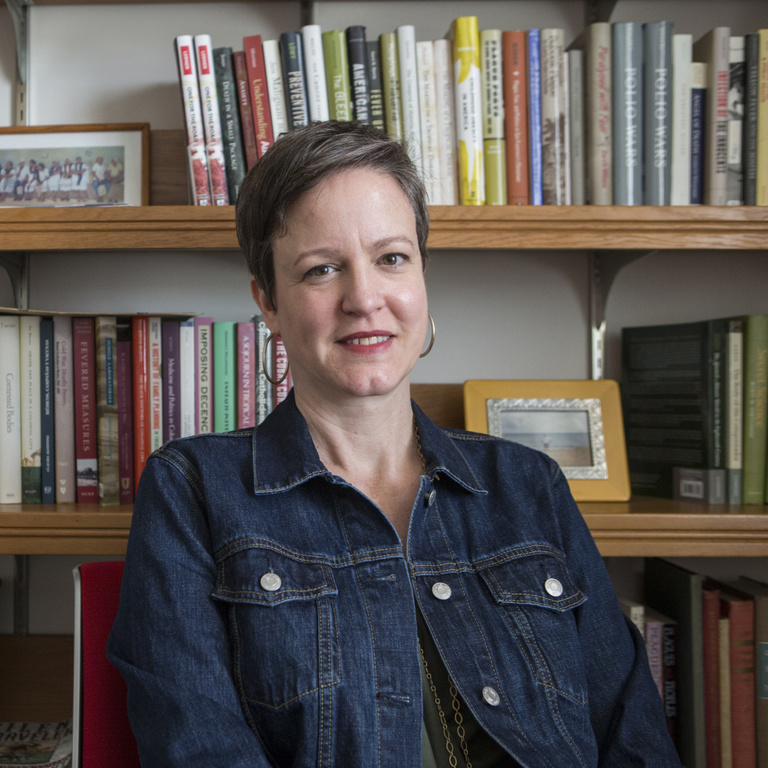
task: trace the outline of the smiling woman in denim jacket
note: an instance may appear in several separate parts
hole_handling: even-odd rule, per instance
[[[545,455],[498,438],[436,427],[410,399],[409,374],[434,337],[424,280],[429,219],[423,187],[403,147],[366,125],[315,123],[282,136],[248,174],[237,202],[237,233],[251,271],[251,291],[272,333],[282,337],[290,363],[293,391],[258,428],[172,440],[149,458],[138,489],[118,616],[109,642],[109,656],[127,681],[129,714],[144,768],[291,766],[418,768],[429,766],[679,766],[640,636],[622,615],[601,559],[557,465]]]

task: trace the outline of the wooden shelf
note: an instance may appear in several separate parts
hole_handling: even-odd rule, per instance
[[[768,241],[768,207],[733,207],[509,206],[500,207],[434,206],[430,209],[432,223],[429,247],[436,250],[461,248],[468,249],[628,250],[683,249],[724,250],[764,250]],[[150,250],[209,250],[238,249],[234,223],[234,207],[151,206],[143,207],[21,208],[0,209],[0,249],[7,251]]]
[[[628,503],[583,503],[579,505],[602,555],[608,556],[768,557],[768,507],[718,507],[685,502],[639,497]],[[2,505],[0,509],[0,554],[46,554],[121,555],[125,553],[132,514],[131,506],[104,507],[95,505]]]

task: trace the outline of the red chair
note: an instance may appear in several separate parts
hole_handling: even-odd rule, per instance
[[[106,642],[117,612],[123,569],[123,561],[102,561],[82,564],[74,569],[75,591],[74,697],[73,716],[73,768],[141,768],[137,746],[129,725],[126,702],[126,686],[120,674],[106,658]]]

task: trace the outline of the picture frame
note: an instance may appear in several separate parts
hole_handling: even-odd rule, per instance
[[[502,437],[542,451],[557,461],[561,467],[576,501],[628,501],[631,495],[619,387],[617,382],[609,380],[470,380],[464,383],[465,426],[468,430]]]
[[[0,128],[0,207],[27,207],[119,205],[140,206],[149,205],[149,124],[145,123],[123,124],[64,125],[56,126],[17,126]]]

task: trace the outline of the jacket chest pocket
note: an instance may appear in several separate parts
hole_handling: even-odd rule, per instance
[[[573,583],[564,560],[555,550],[544,548],[533,553],[519,555],[515,553],[502,562],[479,570],[479,574],[489,589],[503,616],[527,659],[536,681],[550,690],[555,690],[580,704],[587,703],[586,683],[581,662],[581,646],[575,611],[587,598]]]
[[[249,704],[279,708],[299,698],[340,682],[340,666],[336,603],[337,590],[331,568],[324,563],[293,558],[267,549],[252,547],[231,553],[218,564],[217,584],[212,597],[228,604],[236,679]]]

